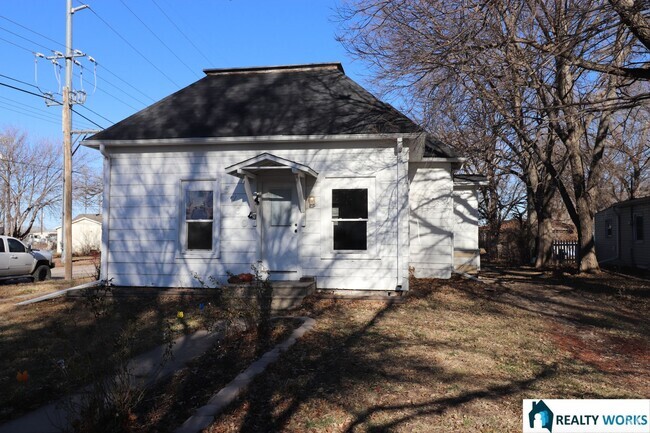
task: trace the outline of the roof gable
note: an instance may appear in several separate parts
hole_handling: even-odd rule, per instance
[[[144,140],[225,137],[243,137],[266,136],[415,133],[422,131],[416,124],[391,106],[379,100],[344,74],[339,63],[330,64],[218,70],[206,70],[206,76],[198,81],[93,136],[88,140]]]

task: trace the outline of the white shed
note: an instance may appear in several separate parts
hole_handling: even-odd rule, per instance
[[[99,149],[104,157],[104,227],[102,243],[102,279],[112,278],[115,285],[164,287],[197,285],[196,275],[226,280],[228,273],[246,272],[255,264],[275,280],[297,280],[303,277],[316,277],[318,288],[362,290],[407,290],[410,266],[418,277],[450,277],[454,267],[455,238],[462,238],[462,248],[477,257],[478,247],[475,189],[478,184],[467,181],[458,191],[452,174],[464,161],[449,148],[431,138],[414,122],[349,79],[339,63],[327,64],[208,70],[204,78],[84,141],[85,145]],[[478,269],[477,259],[470,262]]]
[[[72,219],[72,254],[87,254],[93,251],[98,251],[101,249],[102,229],[102,214],[81,214]],[[62,230],[60,226],[56,228],[57,240],[57,247],[56,251],[60,254],[62,251]]]

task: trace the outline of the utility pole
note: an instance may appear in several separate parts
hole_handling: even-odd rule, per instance
[[[63,225],[63,259],[65,270],[64,276],[66,280],[72,280],[72,166],[72,106],[76,101],[71,98],[72,88],[73,63],[75,57],[82,57],[86,54],[72,50],[72,22],[73,14],[78,11],[89,7],[85,4],[75,8],[72,7],[72,0],[66,0],[66,43],[65,64],[65,85],[63,89],[62,119],[63,129],[64,173],[64,187],[63,206],[64,210]]]
[[[99,131],[72,131],[72,105],[77,104],[83,104],[86,99],[86,92],[82,90],[76,91],[72,90],[73,64],[82,65],[76,58],[87,57],[89,61],[97,66],[95,59],[78,50],[72,50],[72,20],[74,13],[90,7],[84,4],[77,7],[72,7],[72,0],[66,0],[66,45],[65,54],[57,51],[53,51],[54,55],[46,56],[40,53],[34,53],[37,58],[41,58],[51,61],[56,67],[60,67],[58,60],[65,59],[65,82],[62,92],[62,102],[55,101],[52,92],[44,92],[46,106],[62,105],[63,151],[64,155],[64,174],[63,179],[64,185],[62,216],[62,235],[63,239],[62,246],[62,259],[65,269],[65,280],[72,280],[72,155],[72,134],[95,133]],[[61,238],[57,241],[61,244]]]

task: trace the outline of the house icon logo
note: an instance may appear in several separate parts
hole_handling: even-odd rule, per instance
[[[552,433],[553,423],[553,413],[547,405],[541,400],[537,402],[532,401],[532,410],[528,413],[529,421],[529,426],[532,430],[534,428],[536,429],[543,428],[547,429],[549,433]]]

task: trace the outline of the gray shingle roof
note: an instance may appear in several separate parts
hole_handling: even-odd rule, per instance
[[[205,70],[207,76],[93,136],[88,140],[117,140],[271,136],[282,135],[326,135],[349,134],[404,133],[421,132],[419,126],[388,104],[382,102],[345,75],[340,63],[261,68]]]
[[[458,155],[452,147],[441,141],[435,138],[430,135],[427,135],[425,143],[424,156],[427,157],[450,158],[457,158]]]

